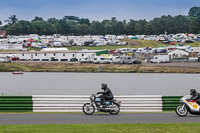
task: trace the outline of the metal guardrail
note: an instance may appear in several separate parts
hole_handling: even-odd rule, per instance
[[[89,96],[81,96],[59,95],[33,95],[33,112],[82,112],[82,108],[83,104],[89,102]],[[122,101],[121,106],[121,112],[161,112],[162,110],[162,96],[158,95],[129,95],[125,96],[115,96],[115,99]]]
[[[33,108],[32,96],[0,96],[0,112],[32,112]]]
[[[174,111],[176,108],[180,103],[180,98],[183,96],[162,96],[163,109],[161,110],[166,111]]]
[[[32,96],[0,96],[0,112],[82,112],[82,108],[83,104],[89,102],[89,96],[83,95],[34,95]],[[115,96],[115,99],[122,102],[121,105],[121,112],[154,112],[171,111],[175,110],[176,106],[180,104],[179,100],[180,100],[181,96],[171,96],[151,95],[124,95],[120,96]]]

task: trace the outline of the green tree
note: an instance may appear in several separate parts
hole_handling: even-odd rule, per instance
[[[104,26],[104,33],[107,34],[113,34],[113,27],[111,22],[110,21],[104,22],[106,21],[102,22],[102,23]],[[105,24],[104,25],[104,23],[105,23]]]
[[[59,21],[55,18],[50,18],[46,21],[49,23],[54,24]]]
[[[135,30],[136,34],[144,34],[145,28],[145,24],[146,26],[147,22],[144,18],[144,20],[140,20],[136,22],[135,26]]]
[[[22,26],[18,23],[16,23],[12,25],[7,28],[7,34],[12,35],[20,35],[22,32]]]
[[[173,17],[173,26],[171,26],[172,30],[169,32],[174,34],[177,33],[188,33],[189,32],[190,22],[188,18],[188,17],[182,15],[178,15],[178,16]]]
[[[130,19],[130,22],[129,22],[127,27],[124,28],[126,28],[127,34],[131,35],[135,35],[135,29],[136,21],[132,19]]]
[[[90,28],[87,24],[84,24],[80,25],[80,31],[81,35],[84,35],[89,34]]]
[[[31,34],[31,27],[32,29],[31,24],[29,21],[21,20],[18,22],[21,26],[22,27],[21,32],[20,34],[26,35],[27,34]]]
[[[199,34],[200,32],[200,16],[196,17],[191,18],[190,30],[190,34],[191,33]]]
[[[59,20],[59,25],[56,26],[60,29],[58,30],[60,34],[70,34],[70,25],[71,25],[69,20],[66,20],[63,19]]]
[[[90,33],[94,35],[104,35],[104,28],[103,24],[98,21],[93,21],[91,25],[91,29]]]
[[[81,21],[78,23],[83,24],[87,24],[88,26],[92,25],[90,24],[90,20],[86,18],[86,19],[83,18],[79,20]]]
[[[188,15],[194,17],[200,16],[200,7],[194,7],[190,8]]]
[[[70,29],[68,34],[72,33],[70,34],[74,35],[80,35],[80,24],[78,24],[74,22],[69,22],[69,25]]]
[[[31,23],[32,29],[32,33],[35,34],[37,34],[42,35],[47,33],[47,29],[46,24],[44,21],[34,21],[32,22]]]
[[[44,21],[42,17],[35,16],[35,18],[30,22],[39,21]]]
[[[144,32],[145,35],[152,35],[153,34],[151,24],[150,23],[146,23],[144,27],[145,31]]]
[[[125,27],[123,22],[119,21],[118,21],[115,26],[115,35],[118,35],[125,34],[125,28],[123,27]]]
[[[4,21],[7,22],[9,24],[14,24],[18,22],[18,18],[17,20],[16,15],[10,15],[10,17],[6,20]]]

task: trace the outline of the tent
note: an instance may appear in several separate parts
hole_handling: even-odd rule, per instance
[[[169,52],[168,55],[172,57],[170,58],[182,58],[187,56],[190,54],[187,52],[182,50],[176,49],[176,50]]]
[[[138,39],[138,37],[131,37],[131,39]]]
[[[36,42],[36,40],[31,38],[29,38],[28,41],[32,42]]]
[[[37,42],[40,42],[40,39],[38,38],[33,39]]]

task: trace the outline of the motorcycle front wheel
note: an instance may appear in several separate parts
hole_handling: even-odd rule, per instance
[[[188,113],[188,109],[184,106],[183,108],[183,105],[180,105],[176,107],[176,111],[175,109],[177,115],[181,117],[185,117]]]
[[[118,104],[114,103],[110,106],[111,110],[109,113],[113,115],[117,115],[120,111],[120,108]]]
[[[93,104],[87,103],[85,104],[84,104],[82,108],[83,112],[87,115],[91,115],[95,112],[95,108]]]

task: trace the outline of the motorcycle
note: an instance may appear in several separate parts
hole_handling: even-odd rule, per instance
[[[111,100],[107,101],[109,100],[106,101],[106,105],[103,105],[102,102],[101,93],[100,95],[98,94],[93,94],[88,98],[90,99],[90,103],[85,103],[82,108],[83,112],[87,115],[92,115],[95,111],[95,106],[98,112],[108,112],[113,115],[117,115],[120,111],[120,109],[121,101],[118,101],[118,103],[115,99]]]
[[[175,112],[176,110],[176,114],[181,117],[183,117],[187,115],[189,111],[190,114],[196,115],[200,115],[200,107],[196,102],[196,100],[190,100],[191,96],[189,95],[187,95],[185,96],[180,99],[181,105],[177,106]]]

